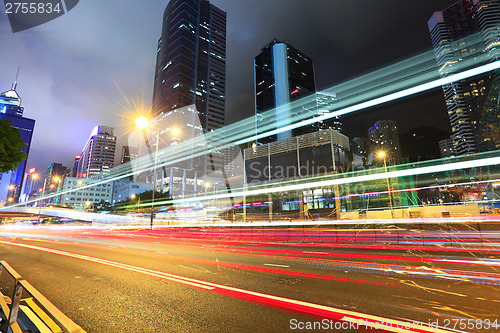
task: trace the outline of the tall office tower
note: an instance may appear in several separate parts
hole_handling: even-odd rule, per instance
[[[440,153],[442,158],[454,157],[456,155],[454,149],[453,141],[450,137],[450,139],[447,139],[439,141],[439,147]]]
[[[182,119],[176,124],[177,130],[182,133],[185,127],[201,125],[205,133],[223,127],[225,122],[225,96],[226,32],[226,13],[206,0],[171,0],[164,11],[162,34],[158,44],[152,107],[154,118],[162,113],[172,117],[172,123],[176,123],[176,118],[175,110],[195,104],[200,123],[196,124],[188,124]]]
[[[500,43],[500,6],[497,0],[460,0],[442,11],[435,12],[428,22],[428,24],[440,74],[443,78],[455,73],[462,62],[468,58],[486,54],[488,61],[497,60],[496,54]],[[500,72],[497,71],[459,81],[443,86],[443,90],[452,129],[452,139],[456,155],[464,155],[482,151],[500,149],[500,116],[496,101],[499,96]]]
[[[399,136],[396,122],[391,120],[382,120],[376,122],[373,127],[368,129],[368,139],[370,140],[371,150],[376,156],[378,151],[382,151],[387,155],[386,159],[398,160],[401,156],[401,152],[399,140]]]
[[[360,137],[356,137],[351,140],[351,141],[350,145],[352,153],[356,154],[362,157],[363,158],[367,158],[369,153],[370,153],[370,141],[368,138]]]
[[[30,171],[25,173],[23,180],[19,198],[18,202],[25,202],[29,200],[30,195],[34,189],[35,180],[39,177],[36,174],[36,168],[31,168],[28,170]]]
[[[287,41],[281,42],[277,40],[273,40],[261,50],[260,54],[254,58],[254,83],[255,95],[256,135],[261,134],[273,129],[286,127],[291,124],[291,111],[290,102],[315,93],[315,84],[313,60],[296,49]],[[258,140],[258,142],[263,144],[274,141],[286,139],[305,131],[299,129],[295,134],[290,130]],[[265,117],[262,113],[272,109],[276,110],[272,117]]]
[[[96,126],[90,136],[82,151],[78,164],[77,175],[82,178],[105,178],[113,166],[116,147],[116,138],[114,135],[114,130],[112,127],[104,126]]]
[[[11,89],[0,94],[0,119],[6,119],[11,121],[13,127],[18,128],[21,134],[21,138],[25,143],[26,147],[22,150],[29,155],[35,120],[23,117],[23,107],[21,107],[21,99],[16,90],[17,82],[14,82]],[[26,167],[26,160],[21,162],[16,169],[7,173],[0,173],[0,204],[7,202],[18,202],[20,193],[23,186],[23,180]]]
[[[71,167],[70,177],[80,177],[82,176],[78,175],[78,168],[79,162],[81,158],[81,155],[76,155],[75,158],[73,165],[72,169]]]
[[[324,92],[316,92],[316,99],[317,115],[322,116],[330,113],[336,102],[336,94],[328,94]],[[311,125],[314,129],[314,131],[326,129],[332,129],[342,134],[342,124],[339,116],[325,120],[317,122]]]
[[[59,163],[51,163],[47,168],[46,178],[43,183],[45,187],[42,192],[46,195],[57,193],[59,193],[61,190],[64,178],[68,174],[69,170],[66,167]],[[59,197],[51,197],[46,201],[52,203],[59,203]]]
[[[47,176],[50,178],[57,177],[61,177],[66,174],[68,170],[66,167],[59,163],[53,163],[49,165],[47,169]]]
[[[137,150],[135,147],[131,147],[127,145],[126,146],[122,146],[121,158],[120,163],[123,164],[130,162],[132,160],[137,157]]]

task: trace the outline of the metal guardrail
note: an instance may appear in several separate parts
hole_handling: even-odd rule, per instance
[[[80,333],[86,333],[83,329],[76,324],[56,307],[28,282],[21,277],[6,261],[0,261],[0,275],[4,270],[11,276],[14,281],[14,292],[8,305],[7,297],[0,293],[0,305],[1,309],[0,318],[0,332],[4,333],[8,332],[17,333],[24,333],[18,321],[19,310],[21,306],[21,301],[24,301],[37,315],[41,321],[48,327],[51,332]],[[32,297],[21,300],[24,291]]]

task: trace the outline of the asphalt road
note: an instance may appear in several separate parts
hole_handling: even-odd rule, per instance
[[[414,248],[387,249],[382,246],[316,247],[306,245],[248,244],[241,242],[211,242],[165,239],[154,232],[145,234],[133,229],[52,228],[24,226],[17,228],[0,228],[0,259],[5,260],[61,310],[88,332],[268,332],[306,331],[315,324],[327,331],[358,332],[378,321],[390,322],[392,326],[385,326],[386,331],[393,331],[400,320],[403,325],[417,321],[434,325],[438,323],[443,331],[461,330],[467,332],[500,332],[500,250],[480,249],[424,251]],[[339,326],[353,319],[365,318],[358,326]],[[0,279],[3,292],[7,292],[5,274]],[[432,331],[424,326],[419,332]],[[406,325],[409,332],[418,330]]]

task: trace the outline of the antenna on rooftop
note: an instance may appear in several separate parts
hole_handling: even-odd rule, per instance
[[[18,66],[18,68],[15,81],[14,82],[12,85],[12,86],[11,90],[15,91],[17,87],[17,81],[20,69],[20,66]]]

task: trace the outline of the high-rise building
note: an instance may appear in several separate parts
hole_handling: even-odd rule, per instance
[[[16,90],[17,86],[17,82],[14,82],[10,90],[3,92],[0,96],[0,114],[5,114],[22,117],[24,109],[21,105],[22,100]]]
[[[55,177],[61,178],[63,176],[67,173],[68,169],[60,163],[53,163],[49,165],[47,169],[47,176],[50,180],[51,179]]]
[[[75,158],[73,165],[72,169],[71,167],[70,177],[81,177],[81,175],[78,175],[78,168],[79,162],[81,158],[81,155],[76,155]]]
[[[362,157],[363,158],[367,158],[369,153],[370,153],[370,141],[368,138],[360,137],[354,137],[351,141],[350,146],[353,153],[358,155]]]
[[[223,127],[225,123],[225,108],[226,22],[226,13],[206,0],[171,0],[168,4],[164,13],[162,33],[158,43],[153,98],[153,116],[157,116],[163,113],[172,117],[172,123],[176,123],[175,110],[194,104],[203,130],[207,132]],[[181,123],[176,125],[183,127],[197,125]],[[182,132],[184,128],[176,128]]]
[[[439,147],[440,153],[442,158],[454,157],[456,155],[454,149],[453,141],[450,137],[450,139],[446,139],[439,141]]]
[[[378,151],[382,151],[387,155],[386,159],[391,159],[398,160],[401,156],[401,152],[399,140],[399,136],[396,122],[391,120],[380,120],[375,123],[374,126],[368,129],[368,138],[370,141],[370,150],[376,154]]]
[[[21,138],[25,144],[25,148],[21,150],[29,155],[30,148],[35,122],[35,120],[23,117],[23,107],[21,107],[21,98],[16,90],[17,82],[14,82],[11,89],[0,94],[0,119],[5,119],[10,121],[13,127],[20,129]],[[18,202],[20,193],[23,186],[23,182],[26,166],[26,160],[21,162],[16,169],[7,173],[0,173],[0,204],[7,202]]]
[[[497,52],[500,45],[500,6],[497,0],[460,0],[442,11],[435,12],[428,22],[428,25],[440,75],[445,77],[455,73],[463,60],[479,54],[488,55],[490,61],[497,60],[493,54]],[[451,136],[456,154],[461,155],[496,149],[500,149],[500,115],[496,102],[499,96],[500,73],[499,70],[442,86],[452,130]]]
[[[26,202],[29,200],[30,196],[34,189],[35,182],[38,178],[38,176],[36,173],[36,168],[31,168],[28,170],[30,171],[25,173],[23,180],[23,184],[24,184],[21,188],[20,196],[19,198],[19,202]]]
[[[122,146],[121,158],[120,163],[123,164],[130,162],[133,159],[137,157],[137,153],[135,148],[127,145],[126,146]]]
[[[154,125],[160,133],[160,142],[164,143],[164,147],[176,145],[182,141],[187,141],[223,127],[225,123],[226,75],[226,13],[206,0],[171,0],[164,11],[162,31],[158,44],[152,107]],[[212,153],[173,165],[181,174],[184,170],[195,173],[197,178],[222,168],[222,158],[220,152]],[[167,177],[168,170],[163,167],[162,174]],[[194,143],[191,149],[200,148]]]
[[[256,135],[261,134],[273,129],[286,127],[291,124],[291,117],[290,102],[315,93],[316,89],[313,63],[312,59],[296,49],[287,41],[282,42],[274,39],[262,49],[260,54],[254,58],[254,77],[256,128]],[[294,135],[303,134],[304,128],[296,131],[289,130],[258,140],[258,143],[266,143],[290,138]],[[264,112],[275,108],[275,113],[271,118],[262,116]],[[316,104],[311,108],[316,109]]]
[[[332,94],[328,94],[323,92],[316,92],[316,96],[317,114],[318,116],[322,116],[331,112],[333,106],[336,102],[336,95]],[[325,120],[317,122],[312,124],[314,130],[332,129],[342,134],[342,124],[339,116]]]
[[[89,208],[98,203],[105,202],[112,203],[113,193],[113,182],[108,182],[104,184],[95,185],[96,179],[85,179],[73,177],[66,177],[64,180],[61,191],[63,194],[59,195],[57,201],[64,205],[68,205],[74,208],[84,209]]]
[[[42,186],[42,193],[46,196],[51,194],[60,193],[64,179],[70,171],[64,166],[60,163],[52,163],[47,167],[47,171],[45,179],[43,182],[44,188]],[[59,203],[59,197],[51,197],[43,201],[45,203]]]
[[[112,127],[104,126],[96,126],[90,136],[82,151],[81,156],[78,161],[77,176],[84,178],[100,178],[105,177],[113,166],[116,147],[116,138],[114,135],[114,130]]]

